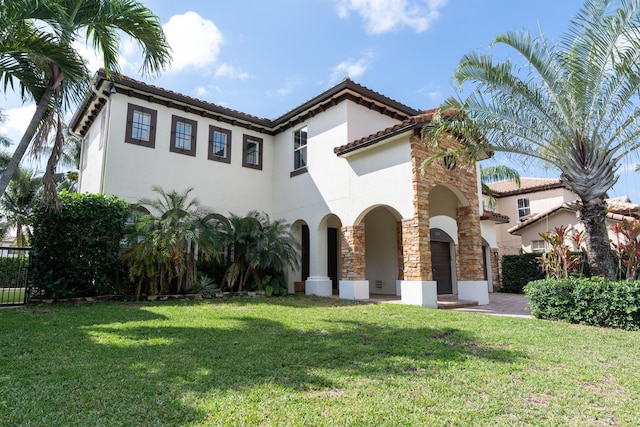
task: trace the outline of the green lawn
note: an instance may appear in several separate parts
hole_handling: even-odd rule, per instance
[[[24,292],[25,292],[24,288],[0,288],[0,304],[20,304],[24,303]]]
[[[635,426],[640,424],[640,334],[529,319],[499,317],[391,304],[352,304],[334,299],[291,297],[279,299],[250,299],[156,303],[116,303],[58,307],[32,306],[0,311],[0,426],[110,426],[283,425],[298,426],[549,425],[618,425]]]

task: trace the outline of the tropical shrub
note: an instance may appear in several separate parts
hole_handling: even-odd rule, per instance
[[[549,250],[541,255],[538,260],[547,278],[563,279],[569,277],[570,273],[576,272],[581,275],[580,267],[585,264],[586,256],[582,251],[583,233],[575,231],[570,235],[565,225],[555,228],[554,232],[545,232],[539,233],[540,235],[548,245]]]
[[[559,320],[596,326],[600,326],[634,330],[640,329],[640,281],[628,281],[616,282],[603,279],[599,277],[585,278],[570,277],[562,280],[545,279],[532,282],[526,285],[525,292],[530,299],[531,312],[534,316],[542,319]]]
[[[201,207],[197,198],[190,198],[191,187],[182,193],[174,191],[166,192],[155,185],[152,190],[160,196],[155,199],[141,199],[138,205],[146,210],[133,210],[132,225],[127,229],[125,250],[123,257],[129,268],[129,278],[136,283],[136,296],[189,292],[198,275],[198,259],[205,260],[220,256],[220,244],[218,230],[218,220],[214,218],[210,211]]]
[[[125,201],[114,196],[70,193],[62,191],[59,195],[61,209],[51,209],[48,205],[40,204],[34,208],[29,218],[33,228],[31,257],[33,268],[31,276],[32,285],[46,296],[56,298],[87,296],[110,293],[118,286],[118,279],[120,246],[128,213],[128,205]]]
[[[624,272],[627,280],[633,280],[637,278],[640,267],[640,220],[634,220],[630,221],[625,219],[620,223],[613,224],[612,229],[616,238],[612,245],[619,263],[618,267],[620,272]]]
[[[501,270],[502,268],[502,283],[499,292],[522,293],[524,287],[528,282],[544,278],[545,276],[537,261],[539,254],[533,253],[526,253],[518,255],[504,255],[502,258]]]
[[[299,267],[299,257],[300,245],[294,237],[289,232],[290,226],[282,220],[271,221],[267,214],[256,211],[251,211],[243,217],[231,213],[228,223],[221,223],[222,244],[229,249],[231,262],[224,275],[223,284],[229,290],[242,291],[252,286],[263,289],[265,285],[271,286],[272,294],[286,293],[286,285],[283,291],[280,282],[274,282],[273,278],[278,277],[282,274],[287,266]],[[267,285],[264,279],[268,276],[269,280]],[[263,271],[268,271],[267,276],[263,276]]]

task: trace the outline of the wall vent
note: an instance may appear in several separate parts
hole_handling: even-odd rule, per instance
[[[383,281],[381,280],[376,280],[375,283],[375,288],[382,288],[383,286]]]

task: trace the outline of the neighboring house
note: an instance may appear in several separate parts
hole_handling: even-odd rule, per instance
[[[545,232],[553,232],[557,227],[564,226],[568,229],[570,233],[585,231],[579,220],[575,203],[577,199],[577,195],[564,187],[559,179],[547,178],[534,178],[526,177],[520,179],[520,187],[513,181],[504,181],[488,184],[496,199],[496,211],[508,216],[510,221],[495,226],[500,256],[534,252],[542,252],[549,249],[539,234]],[[607,216],[607,226],[611,231],[611,225],[625,218],[632,219],[639,216],[640,206],[632,203],[627,197],[619,197],[606,200],[609,206],[609,212]],[[610,239],[614,237],[610,230]]]
[[[96,74],[92,87],[68,127],[84,140],[78,191],[115,194],[133,204],[143,197],[152,197],[151,185],[182,191],[191,186],[202,204],[225,216],[229,213],[244,214],[253,208],[289,222],[303,249],[301,270],[286,272],[290,293],[297,282],[305,281],[307,294],[330,295],[338,288],[341,298],[364,299],[371,294],[399,294],[406,303],[436,307],[436,294],[457,294],[459,298],[486,304],[497,274],[495,224],[505,217],[482,212],[478,172],[446,167],[442,162],[435,162],[421,175],[420,164],[430,154],[420,139],[421,128],[431,119],[433,112],[413,109],[347,79],[274,120],[260,118],[120,76],[109,82],[102,70]]]
[[[495,211],[507,216],[509,221],[496,226],[496,235],[500,256],[518,254],[530,251],[524,250],[525,246],[522,236],[511,234],[511,230],[533,216],[546,212],[563,204],[576,200],[576,194],[565,188],[559,179],[521,177],[519,187],[513,179],[487,184],[496,199],[496,207]],[[575,216],[570,223],[572,224],[576,222]]]
[[[539,213],[528,218],[524,221],[508,230],[513,235],[518,236],[522,239],[523,249],[524,252],[542,252],[550,249],[540,235],[540,233],[549,231],[553,232],[557,227],[565,226],[570,234],[584,232],[584,227],[579,221],[577,214],[577,205],[573,202],[565,203],[543,212]],[[631,203],[627,196],[622,197],[607,199],[608,210],[606,222],[610,240],[617,242],[615,234],[612,230],[612,225],[623,220],[633,220],[640,217],[640,205]]]

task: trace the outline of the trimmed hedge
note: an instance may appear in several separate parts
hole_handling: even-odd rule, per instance
[[[563,280],[555,280],[547,279],[530,282],[524,289],[530,300],[531,314],[538,318],[553,320],[561,320],[589,325],[634,330],[640,330],[640,281],[632,281],[610,282],[599,277],[585,278],[579,278],[571,277]]]
[[[32,286],[40,290],[48,298],[82,297],[114,293],[119,288],[118,275],[120,268],[120,244],[124,235],[125,222],[129,212],[128,203],[114,196],[106,196],[98,194],[80,194],[62,192],[60,196],[61,209],[54,211],[42,205],[35,207],[30,219],[33,226],[32,249]]]
[[[504,255],[502,258],[502,283],[499,291],[511,293],[523,293],[523,289],[528,282],[545,278],[544,273],[540,267],[537,258],[541,255],[538,253],[525,253],[518,255]]]

